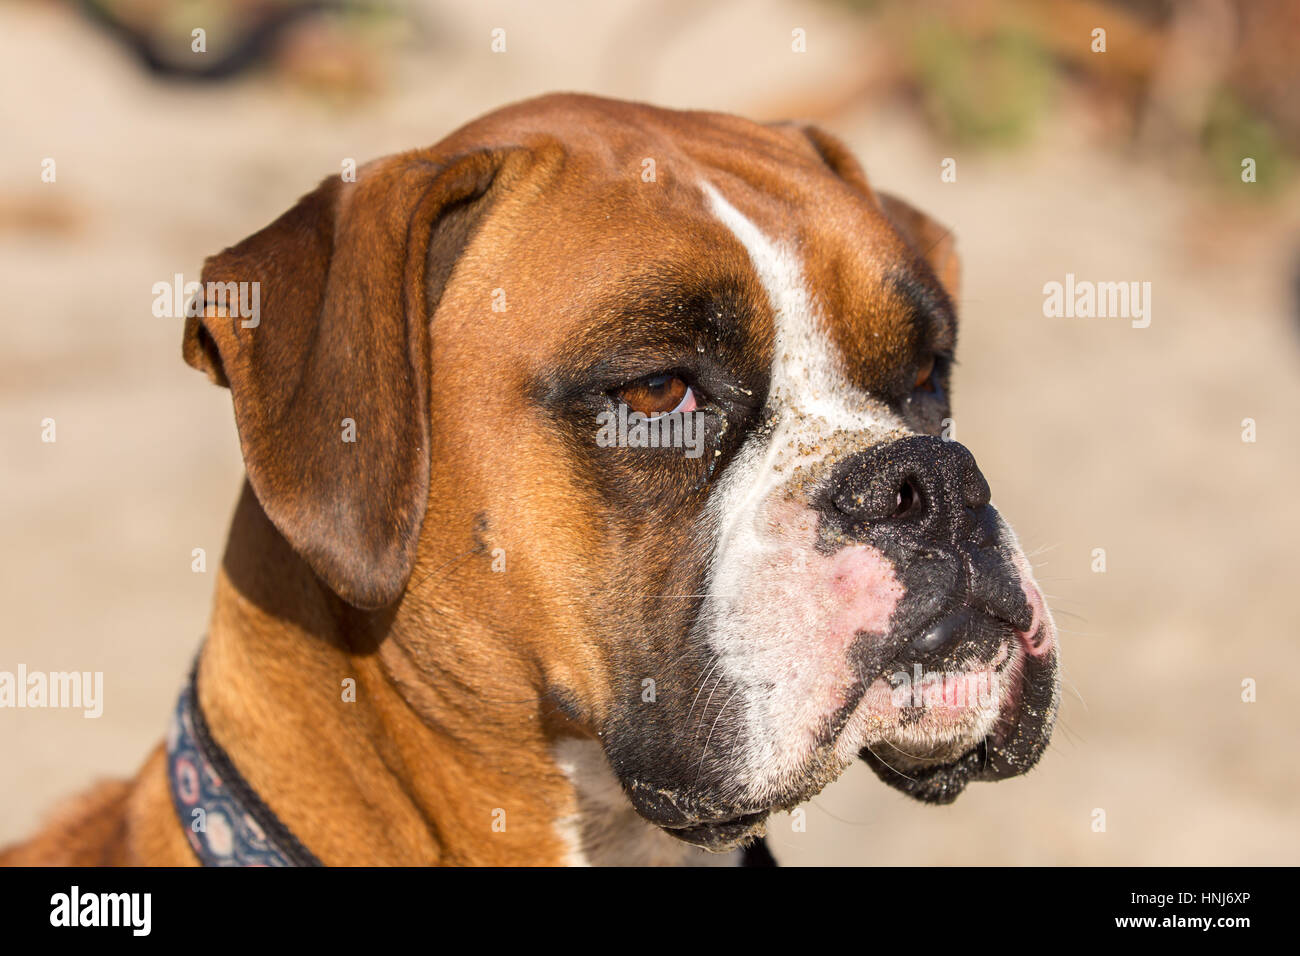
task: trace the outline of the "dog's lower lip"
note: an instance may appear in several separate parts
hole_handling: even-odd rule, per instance
[[[907,781],[901,788],[929,802],[949,803],[961,793],[969,781],[980,777],[980,770],[987,765],[989,741],[984,738],[956,757],[930,764],[899,769],[866,748],[858,755],[882,778],[898,787],[900,781]],[[897,774],[898,780],[890,779]]]
[[[666,826],[662,828],[675,837],[688,843],[711,848],[723,848],[735,845],[743,841],[753,833],[767,818],[769,811],[761,811],[716,820],[691,822],[691,824],[676,826]]]
[[[734,824],[742,824],[749,825],[762,819],[769,811],[763,810],[753,812],[736,814],[712,819],[696,820],[687,823],[672,825],[663,825],[664,829],[679,831],[687,831],[710,827],[726,826]]]

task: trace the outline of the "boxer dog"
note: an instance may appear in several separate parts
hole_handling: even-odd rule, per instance
[[[338,864],[734,863],[763,834],[769,814],[806,802],[860,757],[887,783],[922,801],[948,803],[969,783],[1026,773],[1047,745],[1058,702],[1056,629],[1029,566],[969,450],[943,437],[955,343],[958,264],[949,233],[904,202],[874,190],[844,145],[818,129],[563,94],[514,105],[469,124],[433,147],[370,162],[350,182],[331,177],[272,224],[206,262],[204,283],[259,283],[260,321],[250,322],[213,297],[184,327],[184,359],[230,393],[248,476],[232,524],[196,678],[191,731],[224,756],[205,783],[238,777],[232,804],[257,808],[253,838],[294,841],[289,860]],[[233,852],[230,827],[196,842],[202,787],[168,760],[176,740],[154,751],[132,783],[101,784],[6,862],[190,864]],[[693,418],[703,453],[633,440],[600,441],[601,423],[620,413],[637,424]]]

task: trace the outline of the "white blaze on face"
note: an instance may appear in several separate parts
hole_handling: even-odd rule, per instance
[[[885,555],[867,545],[849,545],[828,556],[816,550],[817,516],[798,491],[813,467],[830,453],[832,441],[852,434],[855,450],[912,434],[885,405],[849,383],[792,248],[767,236],[708,183],[702,188],[715,215],[744,246],[770,302],[775,321],[774,356],[764,423],[750,436],[721,479],[710,504],[719,534],[700,626],[715,657],[702,673],[688,733],[717,756],[731,749],[733,787],[748,800],[761,800],[806,777],[816,741],[857,680],[847,656],[858,631],[884,632],[904,591]],[[714,740],[713,732],[721,722],[726,729]],[[719,685],[734,689],[714,696]]]

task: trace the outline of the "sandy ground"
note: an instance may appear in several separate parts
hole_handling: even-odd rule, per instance
[[[1015,524],[1059,613],[1068,687],[1055,743],[1030,777],[973,789],[949,809],[914,805],[856,767],[808,806],[806,833],[776,817],[770,844],[784,863],[1300,863],[1295,747],[1300,659],[1295,606],[1300,338],[1287,284],[1300,241],[1297,195],[1238,207],[1134,159],[1096,149],[1086,122],[1067,105],[1027,150],[992,157],[958,153],[958,183],[939,182],[938,160],[946,155],[905,111],[862,107],[827,124],[855,147],[873,180],[954,225],[964,258],[963,328],[956,388],[958,437],[976,452],[1002,510]],[[480,3],[472,14],[449,2],[423,5],[426,35],[395,44],[384,61],[378,95],[348,107],[267,78],[210,90],[164,88],[139,75],[117,50],[58,8],[24,4],[0,8],[0,174],[0,274],[7,307],[0,361],[0,490],[0,669],[103,670],[108,685],[102,719],[56,710],[0,710],[0,843],[29,831],[53,801],[101,776],[130,773],[162,733],[176,692],[207,621],[213,576],[190,571],[192,548],[204,547],[215,568],[242,472],[228,397],[180,362],[178,323],[150,315],[150,287],[266,223],[348,156],[362,160],[430,141],[492,106],[553,89],[576,89],[773,118],[773,106],[813,98],[872,52],[871,42],[833,7],[716,3],[683,18],[685,6],[622,1],[599,6]],[[1042,285],[1070,272],[1083,279],[1151,281],[1153,322],[1144,330],[1120,320],[1043,318]],[[508,28],[508,54],[491,55],[487,39],[492,26]],[[808,29],[809,53],[789,54],[791,27]],[[39,182],[40,159],[57,158],[57,184]],[[40,442],[42,418],[57,420],[57,443]],[[1258,702],[1241,702],[1244,678],[1258,681]],[[1257,420],[1258,442],[1240,440],[1245,417]],[[1106,549],[1107,572],[1091,571],[1093,548]],[[1092,828],[1096,809],[1106,811],[1105,833]]]

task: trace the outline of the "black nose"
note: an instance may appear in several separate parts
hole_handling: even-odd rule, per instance
[[[977,536],[983,526],[988,524],[990,490],[970,451],[961,444],[929,436],[917,436],[883,444],[843,460],[836,466],[830,485],[830,503],[853,530],[882,530],[892,527],[942,541],[956,543]]]

